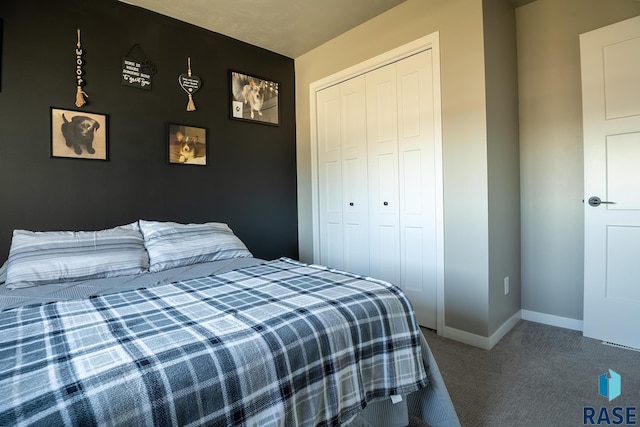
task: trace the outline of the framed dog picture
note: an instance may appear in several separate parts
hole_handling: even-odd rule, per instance
[[[230,71],[231,105],[231,118],[241,120],[277,126],[280,124],[279,105],[279,87],[278,83],[250,75],[245,74],[235,71]]]
[[[207,129],[199,127],[171,123],[168,127],[168,160],[170,164],[180,164],[206,166],[207,162]]]
[[[51,107],[51,157],[59,157],[109,161],[108,141],[108,115],[83,111],[71,110]]]

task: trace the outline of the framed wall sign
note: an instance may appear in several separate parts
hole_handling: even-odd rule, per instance
[[[51,107],[51,157],[60,157],[97,160],[109,160],[108,139],[108,115],[83,111],[70,110]]]
[[[279,105],[279,86],[277,82],[271,81],[251,75],[245,74],[235,71],[230,71],[230,75],[231,103],[230,107],[231,113],[231,118],[241,120],[278,126],[280,124]]]
[[[207,129],[199,127],[171,123],[168,127],[168,160],[170,164],[181,164],[207,166]]]
[[[156,71],[156,66],[147,59],[146,56],[139,45],[135,44],[130,50],[122,59],[122,78],[121,82],[123,85],[148,90],[152,90],[152,78]],[[137,50],[137,56],[143,59],[136,59],[132,54]]]

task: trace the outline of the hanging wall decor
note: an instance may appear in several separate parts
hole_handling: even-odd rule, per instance
[[[122,59],[122,84],[147,90],[152,90],[152,76],[157,72],[155,65],[149,61],[144,53],[138,44],[135,44]],[[138,57],[142,57],[142,59],[137,59],[131,54],[137,49],[138,53]]]
[[[60,157],[67,158],[98,160],[109,160],[108,141],[108,115],[88,112],[51,107],[51,157],[56,158]]]
[[[170,123],[168,130],[168,160],[170,164],[181,164],[207,166],[207,129],[188,125]]]
[[[189,56],[188,58],[188,73],[180,75],[178,80],[180,85],[182,89],[186,91],[188,95],[187,111],[195,111],[196,109],[194,101],[192,95],[200,89],[201,83],[200,78],[192,74],[191,67],[191,61]]]
[[[234,119],[243,120],[256,123],[267,124],[276,126],[280,124],[279,105],[279,83],[251,75],[241,73],[234,71],[230,71],[231,105],[231,117]]]
[[[83,58],[84,52],[81,43],[80,29],[77,29],[77,42],[75,51],[76,53],[76,83],[77,87],[76,92],[76,99],[75,104],[77,107],[81,107],[87,103],[84,98],[89,96],[84,92],[83,87],[85,85],[84,76],[83,78],[84,72],[83,68],[84,62]]]

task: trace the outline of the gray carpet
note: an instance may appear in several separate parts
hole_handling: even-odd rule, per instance
[[[580,332],[521,320],[492,350],[488,351],[437,336],[433,331],[422,329],[435,357],[463,427],[488,426],[583,426],[583,407],[592,406],[596,411],[595,422],[602,407],[608,407],[610,416],[612,407],[636,407],[635,423],[640,424],[640,352],[603,345],[600,341],[584,338]],[[610,402],[598,394],[598,377],[610,369],[621,375],[621,395]]]

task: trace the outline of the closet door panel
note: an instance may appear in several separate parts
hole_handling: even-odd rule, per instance
[[[402,274],[401,286],[411,300],[420,324],[424,326],[435,328],[437,304],[436,296],[437,260],[436,220],[435,213],[436,200],[435,187],[435,145],[433,103],[433,83],[431,51],[425,51],[397,63],[398,89],[398,122],[399,176],[401,256]]]
[[[369,275],[369,258],[368,254],[369,240],[367,174],[365,79],[363,75],[318,92],[316,100],[318,142],[320,226],[320,262],[330,267],[365,275]]]
[[[379,248],[379,257],[375,263],[371,263],[372,269],[372,276],[389,282],[399,286],[400,281],[399,246],[398,226],[387,226],[383,224],[377,226],[375,232],[371,237],[372,242],[372,246]],[[373,273],[375,268],[375,275]]]
[[[360,76],[340,84],[340,98],[342,149],[343,175],[343,218],[345,226],[345,262],[344,269],[358,274],[369,275],[369,236],[367,150],[366,126],[365,77]]]
[[[375,159],[378,173],[369,180],[372,184],[371,191],[376,195],[371,197],[373,201],[370,205],[370,228],[372,242],[370,252],[372,276],[400,285],[400,246],[397,195],[398,188],[397,171],[397,156],[395,152],[381,154]]]
[[[369,203],[371,244],[370,251],[372,276],[400,285],[400,252],[398,186],[397,93],[397,83],[395,65],[391,64],[370,72],[366,75],[367,95],[367,130],[369,177]]]
[[[343,242],[343,201],[341,133],[340,102],[340,92],[338,87],[332,87],[317,93],[317,125],[318,141],[319,201],[320,257],[323,263],[331,264],[336,268],[343,268],[342,262],[344,253]]]
[[[402,275],[404,284],[403,289],[406,292],[422,292],[423,272],[423,262],[422,255],[424,252],[424,235],[422,227],[404,227],[402,230],[402,250],[405,255],[402,267]]]
[[[415,216],[416,220],[423,213],[423,207],[424,181],[423,176],[424,172],[423,157],[423,150],[419,149],[409,149],[403,151],[401,160],[402,166],[402,173],[401,180],[403,193],[401,209],[403,216]]]
[[[324,166],[325,171],[324,174],[323,190],[324,188],[325,213],[328,218],[334,216],[333,222],[341,222],[343,204],[341,194],[342,185],[341,172],[341,162],[337,161],[327,161]]]
[[[344,236],[343,238],[344,231],[343,224],[339,222],[335,222],[327,221],[324,228],[323,245],[322,263],[325,265],[329,265],[333,268],[340,269],[345,269],[344,262]]]

